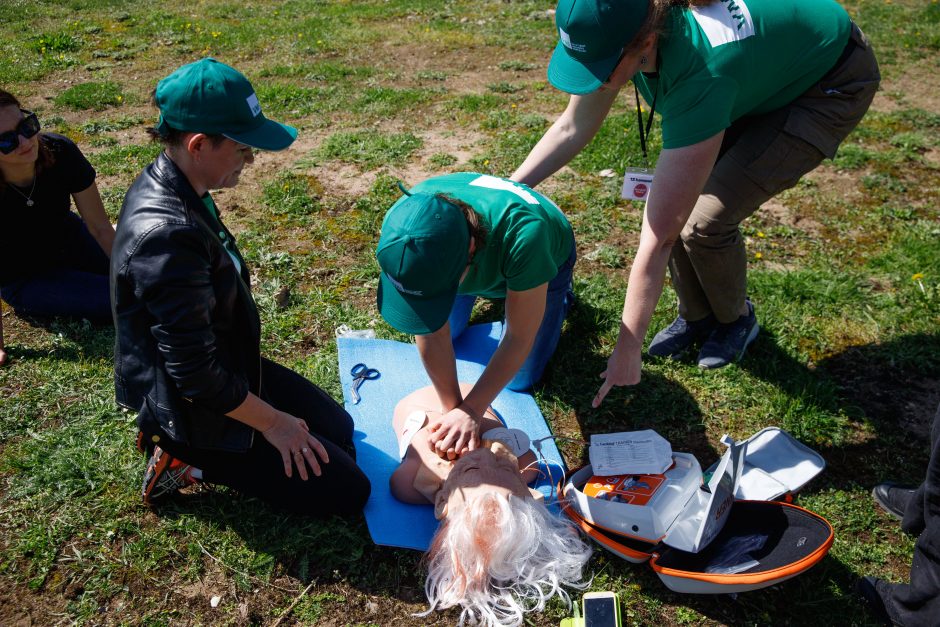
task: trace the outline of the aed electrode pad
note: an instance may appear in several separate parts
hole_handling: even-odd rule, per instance
[[[527,434],[520,429],[499,427],[486,431],[482,436],[483,441],[497,441],[508,447],[517,458],[529,451],[531,442]]]
[[[399,454],[400,460],[404,460],[409,445],[417,433],[427,422],[427,417],[425,411],[421,410],[416,410],[407,416],[405,420],[399,442]]]

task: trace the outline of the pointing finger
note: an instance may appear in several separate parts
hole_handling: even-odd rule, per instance
[[[606,378],[592,402],[592,408],[598,408],[610,390],[613,386]]]

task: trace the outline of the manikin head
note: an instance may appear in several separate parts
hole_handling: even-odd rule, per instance
[[[543,609],[547,600],[556,594],[570,602],[563,586],[583,587],[582,570],[592,551],[571,525],[550,513],[526,485],[520,474],[516,457],[503,444],[486,442],[483,446],[463,456],[457,461],[435,500],[435,513],[442,522],[425,557],[428,570],[425,591],[431,606],[428,612],[460,605],[462,609],[460,621],[490,625],[517,625],[522,623],[524,612]]]

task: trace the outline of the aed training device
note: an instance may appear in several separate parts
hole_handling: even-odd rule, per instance
[[[583,627],[621,627],[621,620],[619,602],[616,593],[609,592],[590,592],[583,595]]]
[[[608,477],[589,476],[581,491],[567,491],[565,495],[578,511],[584,512],[592,523],[603,528],[644,542],[657,543],[663,539],[668,529],[678,517],[701,484],[702,470],[695,457],[686,453],[674,453],[672,465],[661,475],[620,475]]]
[[[792,495],[826,466],[821,457],[778,428],[767,428],[740,443],[726,436],[721,440],[729,449],[704,477],[697,459],[690,454],[673,452],[673,464],[661,475],[639,475],[595,476],[589,464],[568,476],[563,489],[563,511],[589,536],[613,554],[635,563],[648,562],[663,582],[676,592],[713,594],[742,592],[770,586],[802,573],[821,560],[831,547],[834,537],[831,525],[819,515],[791,504],[771,499],[792,500]]]

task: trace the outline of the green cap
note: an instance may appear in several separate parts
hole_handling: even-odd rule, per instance
[[[595,91],[608,79],[615,68],[626,45],[630,43],[640,30],[648,15],[648,0],[560,0],[557,6],[555,17],[560,39],[551,59],[547,73],[549,81],[557,88],[570,94],[581,95]]]
[[[460,208],[435,195],[423,192],[401,198],[386,214],[376,252],[377,259],[382,270],[377,295],[377,305],[383,317],[394,327],[402,332],[421,335],[431,333],[441,328],[449,317],[457,292],[460,279],[468,263],[470,241],[469,226]]]
[[[269,120],[263,114],[256,93],[247,78],[235,69],[212,58],[204,58],[198,61],[182,66],[158,83],[154,98],[161,114],[156,130],[164,134],[170,128],[182,131],[222,135],[237,142],[259,149],[280,150],[286,148],[296,139],[297,131],[292,127]]]

